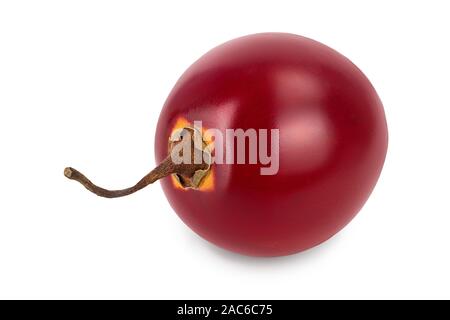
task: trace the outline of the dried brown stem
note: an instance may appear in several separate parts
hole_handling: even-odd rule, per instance
[[[77,181],[85,187],[85,188],[99,196],[109,198],[114,198],[126,196],[140,190],[150,184],[160,179],[172,174],[178,174],[183,176],[190,177],[194,175],[195,171],[200,170],[204,170],[209,166],[205,163],[199,164],[173,164],[170,154],[166,159],[162,161],[159,165],[145,176],[134,186],[120,190],[108,190],[100,187],[91,182],[88,178],[76,169],[69,167],[65,168],[64,175],[69,179]]]

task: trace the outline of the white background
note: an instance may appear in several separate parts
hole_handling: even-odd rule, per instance
[[[449,196],[450,78],[449,9],[447,1],[291,1],[109,1],[1,1],[0,11],[0,298],[397,298],[450,298],[450,213]],[[315,249],[289,257],[270,259],[249,258],[226,252],[207,243],[187,228],[171,209],[158,184],[126,198],[112,200],[97,198],[63,176],[63,168],[68,165],[78,168],[101,184],[115,188],[131,185],[154,165],[153,140],[159,112],[170,90],[183,71],[206,51],[223,42],[242,35],[267,31],[280,31],[300,34],[320,41],[343,53],[364,71],[377,90],[385,106],[390,132],[390,145],[384,170],[375,191],[358,216],[337,236]]]

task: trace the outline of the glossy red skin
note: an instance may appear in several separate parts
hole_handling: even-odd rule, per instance
[[[161,113],[156,132],[156,160],[160,163],[168,154],[167,140],[178,117],[183,117],[190,121],[202,119],[204,127],[221,129],[232,128],[280,128],[280,168],[277,175],[260,176],[260,165],[214,165],[215,177],[215,189],[209,192],[178,190],[168,178],[161,181],[165,193],[172,207],[186,224],[202,237],[219,246],[242,254],[260,256],[279,256],[299,252],[319,244],[337,233],[356,215],[371,193],[381,172],[387,149],[388,136],[383,106],[373,87],[361,71],[345,57],[327,46],[307,38],[291,34],[271,33],[251,35],[230,41],[213,49],[198,60],[182,75],[170,94]]]

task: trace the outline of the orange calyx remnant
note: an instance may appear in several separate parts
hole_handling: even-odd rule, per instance
[[[183,186],[179,178],[176,174],[172,174],[171,177],[172,184],[175,188],[180,190],[187,191],[191,189],[198,191],[202,191],[206,192],[214,190],[214,169],[213,165],[211,165],[205,175],[201,179],[199,184],[195,188]],[[184,117],[179,117],[176,122],[171,131],[171,136],[177,131],[184,129],[193,128],[193,124]],[[212,137],[205,134],[207,129],[202,128],[202,139],[205,147],[203,148],[208,148],[209,150],[213,150],[213,144]],[[168,152],[170,153],[170,142]]]

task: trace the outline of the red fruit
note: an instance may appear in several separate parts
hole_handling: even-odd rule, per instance
[[[340,230],[356,215],[371,193],[381,172],[387,149],[387,128],[382,104],[371,84],[361,71],[341,54],[318,42],[292,34],[269,33],[247,36],[230,41],[213,49],[198,60],[183,74],[168,97],[160,116],[156,133],[156,160],[161,163],[170,153],[167,141],[176,128],[190,126],[195,120],[201,120],[204,128],[231,129],[279,129],[279,172],[273,175],[261,175],[260,164],[213,164],[197,188],[183,188],[175,175],[161,181],[165,193],[172,207],[186,224],[205,239],[221,247],[247,255],[266,256],[287,255],[310,248],[328,239]],[[67,176],[79,181],[88,186],[83,175],[74,177],[72,171]],[[118,196],[140,189],[142,185],[126,191]],[[183,177],[184,171],[181,175],[182,183],[191,184]],[[150,183],[165,175],[161,174],[146,184]],[[98,192],[90,190],[104,196],[115,196]]]
[[[211,191],[179,190],[169,178],[161,182],[165,193],[173,208],[187,225],[208,241],[230,250],[250,255],[267,256],[287,255],[310,248],[330,238],[350,221],[364,204],[373,189],[381,171],[387,148],[387,128],[382,104],[371,84],[359,69],[342,55],[320,43],[297,35],[273,33],[252,35],[230,41],[215,48],[196,61],[182,76],[170,94],[160,115],[156,135],[156,160],[160,163],[168,154],[167,141],[177,121],[182,118],[189,121],[202,120],[204,127],[221,129],[232,128],[278,128],[280,132],[280,167],[277,175],[260,175],[260,165],[213,165],[214,185]]]

